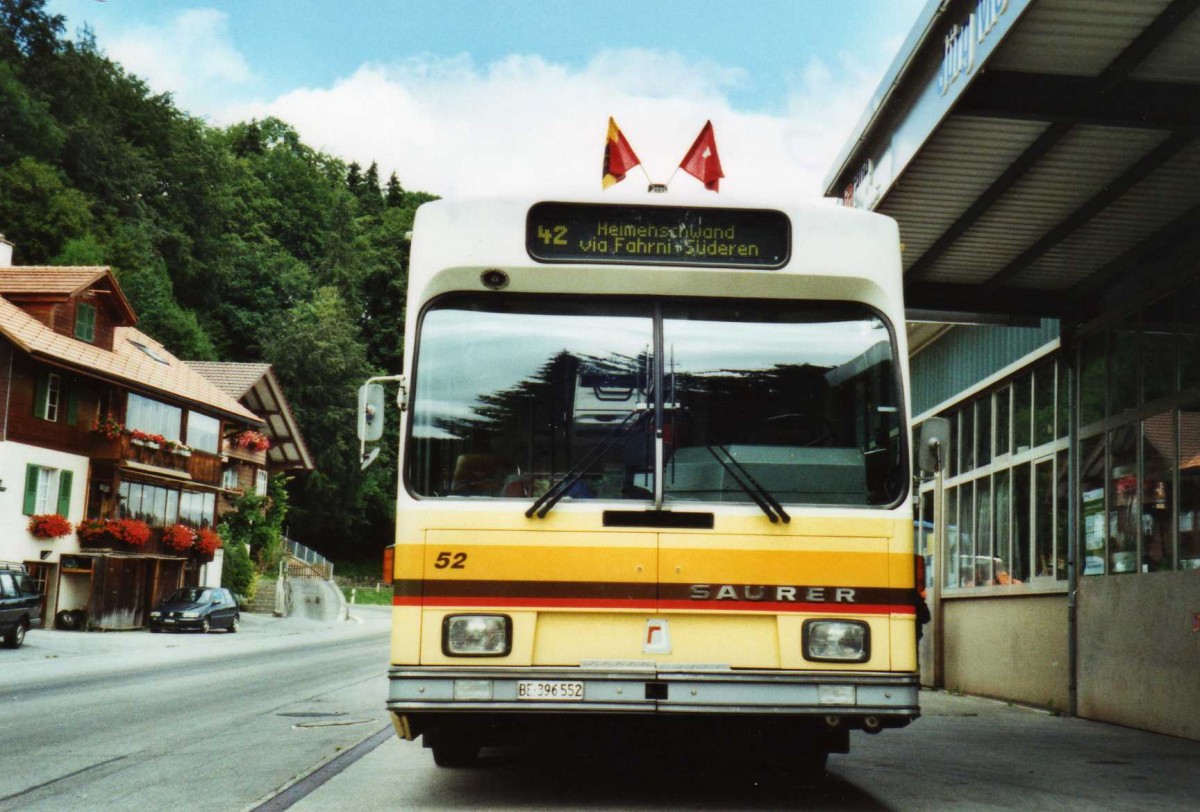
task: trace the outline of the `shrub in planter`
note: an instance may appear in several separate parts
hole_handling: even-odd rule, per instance
[[[68,535],[72,532],[72,524],[60,514],[41,514],[31,516],[28,527],[29,532],[38,539],[53,539]]]
[[[174,524],[164,529],[162,539],[165,545],[179,552],[186,552],[192,548],[196,540],[196,535],[190,528],[181,524]]]

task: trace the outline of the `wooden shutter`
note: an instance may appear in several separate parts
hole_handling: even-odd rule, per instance
[[[36,509],[39,471],[39,466],[31,464],[27,464],[26,469],[25,490],[23,512],[26,515],[33,515]]]
[[[42,372],[38,374],[37,378],[34,402],[34,416],[38,418],[45,419],[47,412],[47,406],[49,387],[49,373]]]
[[[73,426],[77,424],[78,390],[78,380],[74,378],[69,378],[64,383],[67,391],[66,402],[66,424]]]
[[[87,303],[79,302],[76,309],[75,337],[83,341],[90,342],[94,341],[96,313],[95,307]]]
[[[59,474],[59,479],[57,509],[57,513],[65,517],[69,516],[71,493],[73,481],[73,472],[66,470],[62,470]]]

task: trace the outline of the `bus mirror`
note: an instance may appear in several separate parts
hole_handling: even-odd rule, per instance
[[[918,467],[923,473],[932,474],[941,470],[950,451],[950,440],[951,428],[949,419],[938,417],[926,419],[921,425],[918,453]]]
[[[358,390],[357,435],[361,442],[372,442],[380,440],[383,435],[385,407],[385,389],[381,384],[369,383],[364,385]]]

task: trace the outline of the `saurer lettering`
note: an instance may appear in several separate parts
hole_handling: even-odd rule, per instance
[[[690,599],[699,601],[714,600],[793,602],[820,603],[856,603],[856,592],[854,588],[834,587],[767,585],[695,584],[690,587]]]

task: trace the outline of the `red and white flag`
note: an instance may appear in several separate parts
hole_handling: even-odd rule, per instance
[[[700,180],[708,190],[719,192],[719,180],[724,177],[719,158],[711,121],[708,121],[681,162],[680,168]]]
[[[606,189],[624,179],[627,172],[640,164],[640,161],[611,116],[610,117],[605,145],[602,180],[602,187]]]

